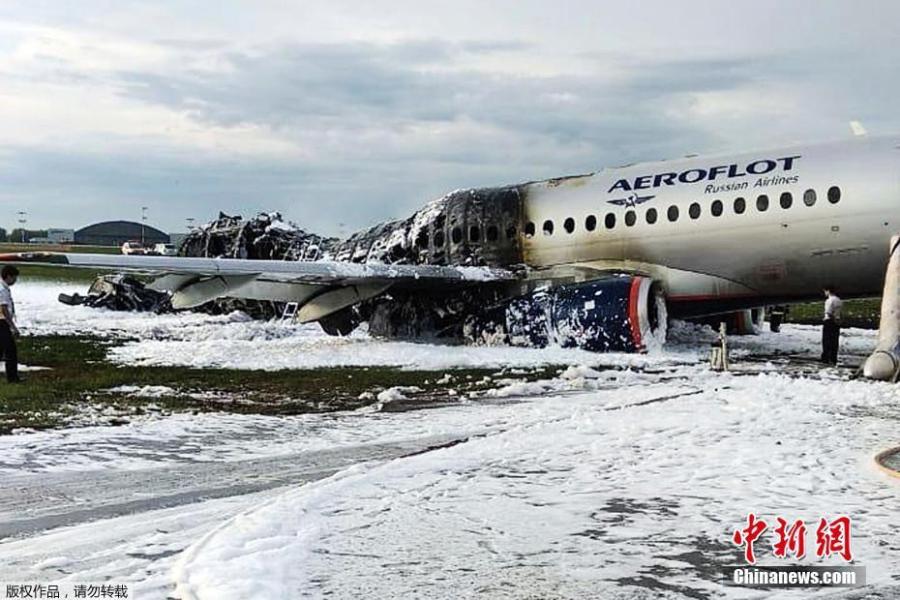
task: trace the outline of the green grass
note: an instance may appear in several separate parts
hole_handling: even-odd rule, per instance
[[[843,302],[842,315],[842,326],[849,327],[878,328],[880,316],[881,298],[848,299]],[[821,324],[823,315],[824,299],[820,302],[791,305],[785,321],[793,323],[814,324]]]
[[[98,275],[111,273],[108,271],[98,271],[90,269],[66,267],[46,265],[32,265],[22,264],[17,266],[20,272],[19,282],[34,281],[65,282],[70,283],[82,283],[88,286],[93,282]],[[84,292],[88,292],[86,286]]]
[[[453,382],[437,383],[442,373],[430,371],[406,371],[388,367],[333,368],[300,370],[265,371],[166,367],[117,366],[105,360],[109,347],[126,341],[85,337],[37,336],[21,338],[19,342],[20,362],[30,365],[52,367],[47,371],[26,372],[27,382],[22,385],[10,385],[0,382],[0,434],[24,427],[40,429],[67,425],[88,403],[111,407],[126,420],[129,415],[142,413],[149,403],[170,411],[220,411],[274,415],[282,415],[354,409],[373,403],[376,392],[394,386],[415,386],[422,390],[408,395],[416,401],[432,401],[437,398],[449,398],[450,389],[463,393],[487,388],[492,384],[483,378],[498,375],[498,369],[452,370]],[[179,394],[158,398],[138,398],[99,392],[122,385],[145,386],[168,386],[180,392],[215,392],[218,399],[196,399]],[[559,371],[559,366],[547,366],[516,376],[529,380],[550,377]]]

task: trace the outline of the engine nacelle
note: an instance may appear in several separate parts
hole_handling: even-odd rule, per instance
[[[665,301],[659,285],[650,279],[640,276],[620,275],[582,283],[565,285],[535,291],[528,295],[511,299],[503,305],[489,309],[467,321],[464,328],[465,338],[476,343],[506,342],[512,345],[542,347],[551,344],[601,352],[639,352],[661,344],[665,341],[666,323]]]

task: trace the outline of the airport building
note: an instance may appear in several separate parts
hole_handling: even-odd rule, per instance
[[[73,229],[50,228],[46,230],[46,237],[29,237],[28,241],[32,243],[53,244],[68,244],[74,241],[75,230]]]
[[[153,227],[136,222],[124,221],[109,221],[90,225],[74,232],[74,240],[76,244],[87,245],[112,246],[120,246],[127,241],[144,241],[145,245],[151,245],[159,243],[171,243],[169,235]]]

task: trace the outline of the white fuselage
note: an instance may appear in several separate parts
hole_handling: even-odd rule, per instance
[[[891,235],[900,229],[900,138],[856,138],[844,142],[738,154],[645,163],[604,170],[591,175],[528,184],[525,198],[522,242],[526,264],[539,271],[555,272],[570,269],[625,269],[650,274],[662,282],[670,300],[749,298],[798,300],[819,296],[823,284],[835,285],[846,297],[880,293]]]

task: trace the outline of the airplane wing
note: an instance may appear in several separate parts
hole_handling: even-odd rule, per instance
[[[295,302],[299,304],[298,321],[311,322],[359,302],[376,296],[395,286],[461,285],[514,280],[520,276],[510,270],[482,267],[460,267],[425,265],[364,264],[329,261],[284,261],[207,258],[62,253],[32,253],[0,254],[0,263],[23,263],[72,267],[135,273],[155,277],[148,287],[172,293],[172,305],[176,308],[191,308],[220,297]]]

